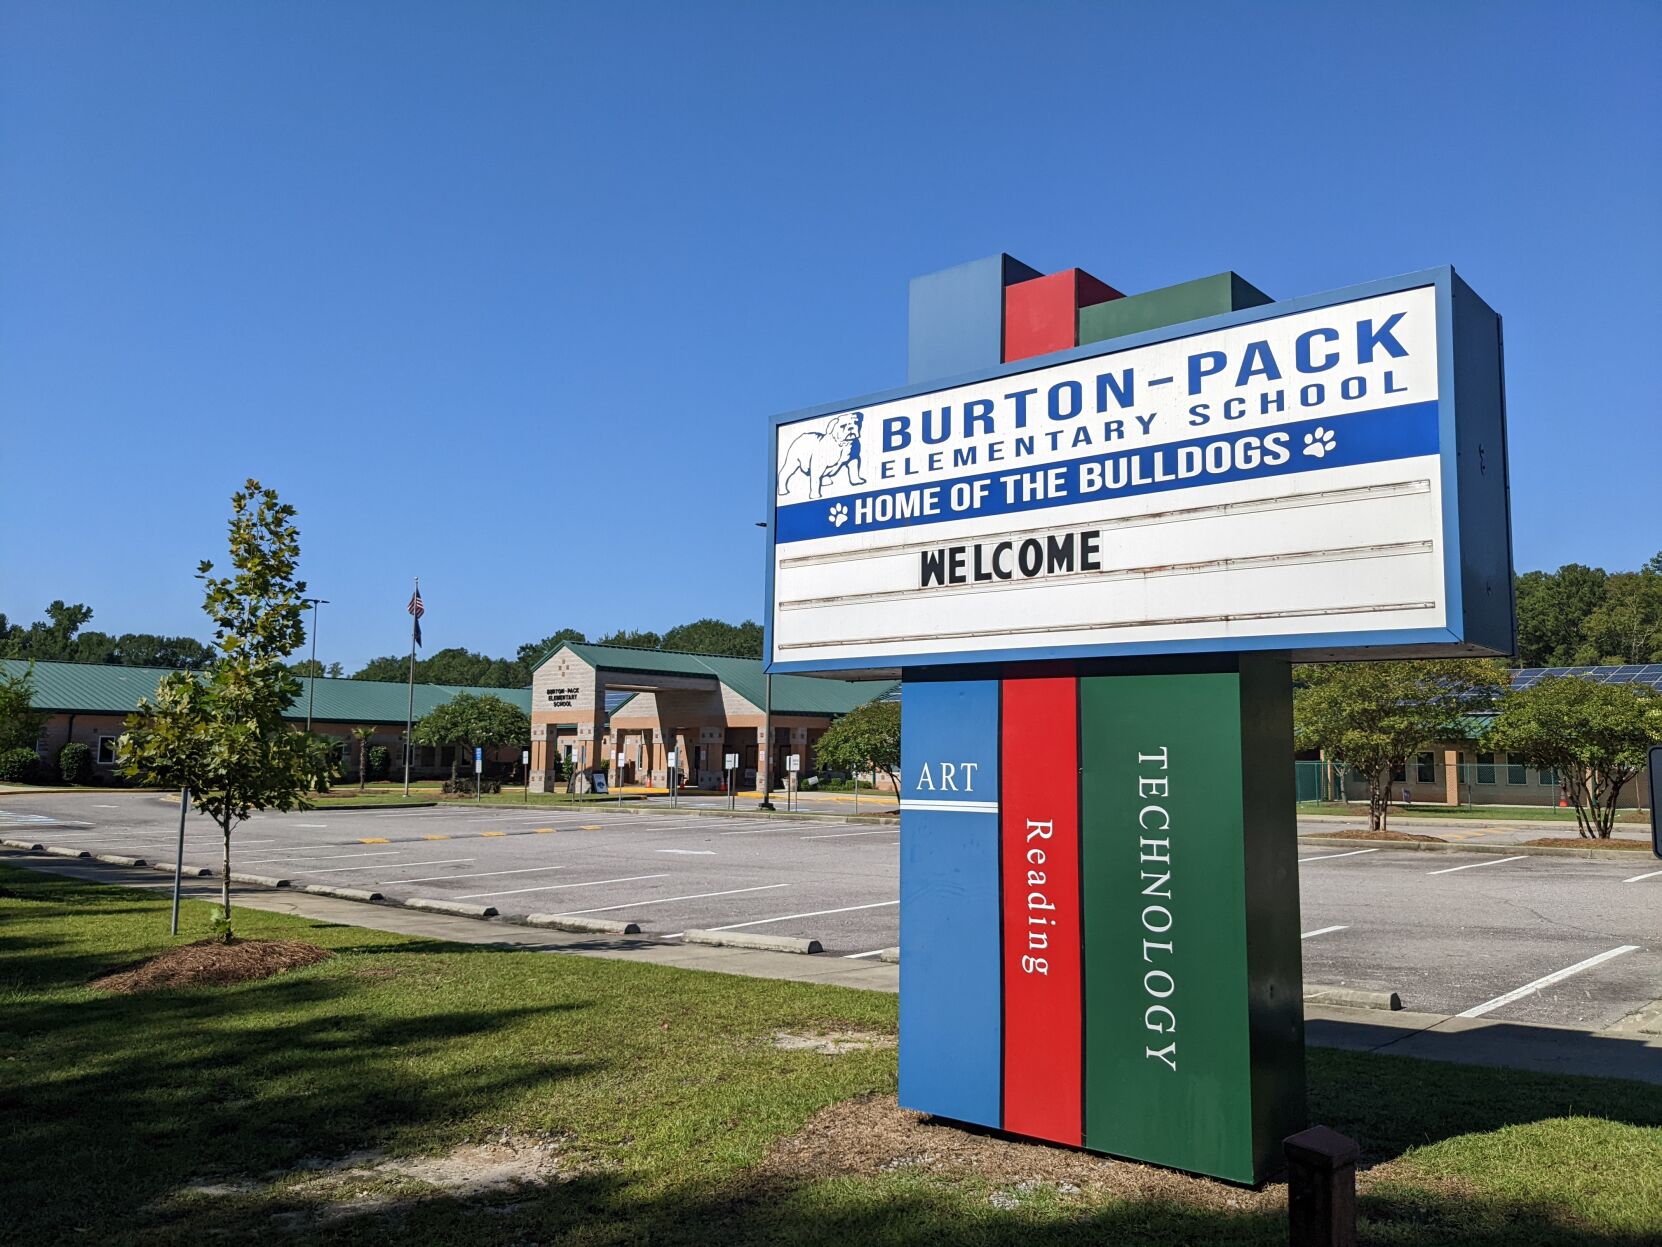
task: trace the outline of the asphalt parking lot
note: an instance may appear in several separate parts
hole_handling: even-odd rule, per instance
[[[483,806],[258,815],[234,832],[234,869],[306,882],[374,889],[396,898],[422,896],[495,906],[503,915],[555,914],[635,920],[646,935],[672,940],[692,928],[817,937],[829,956],[867,958],[898,943],[899,828],[783,818],[764,820],[592,806],[521,811]],[[1613,855],[1612,860],[1453,852],[1423,853],[1335,846],[1301,842],[1300,888],[1306,982],[1400,992],[1406,1007],[1420,1011],[1603,1028],[1662,997],[1662,863],[1642,853]],[[0,835],[43,820],[79,823],[36,838],[85,850],[172,860],[178,807],[150,795],[76,794],[0,801]],[[220,842],[213,824],[194,814],[188,823],[185,861],[217,868]]]

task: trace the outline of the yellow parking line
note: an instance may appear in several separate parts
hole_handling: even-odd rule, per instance
[[[541,828],[533,829],[533,834],[550,834],[555,833],[557,829],[550,827]]]
[[[447,840],[451,837],[447,835],[436,834],[432,835],[424,835],[421,839],[432,841],[438,841]]]
[[[604,825],[580,825],[578,829],[583,830],[599,830],[604,829]]]
[[[480,834],[484,837],[500,837],[508,835],[505,831],[487,831]]]
[[[360,838],[358,842],[364,844],[386,844],[391,842],[386,838],[374,837],[376,838]]]

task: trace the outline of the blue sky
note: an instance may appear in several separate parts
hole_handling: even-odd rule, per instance
[[[1520,570],[1572,561],[1631,568],[1662,546],[1658,507],[1662,155],[1662,7],[1652,4],[939,4],[63,3],[12,2],[0,18],[0,612],[31,620],[56,596],[93,605],[95,628],[207,635],[193,566],[222,553],[228,494],[253,474],[299,506],[308,579],[327,598],[319,656],[353,666],[407,647],[410,577],[422,576],[429,650],[456,643],[498,655],[559,628],[663,627],[703,615],[760,617],[767,416],[902,383],[909,277],[1004,249],[1045,271],[1076,264],[1130,293],[1232,268],[1280,298],[1451,262],[1506,319],[1515,541]]]

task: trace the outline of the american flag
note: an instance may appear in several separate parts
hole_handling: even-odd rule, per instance
[[[416,645],[422,645],[420,618],[425,614],[425,607],[419,589],[418,581],[407,608],[413,619],[413,638]]]

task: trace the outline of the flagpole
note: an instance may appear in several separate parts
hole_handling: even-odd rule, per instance
[[[413,697],[417,636],[419,625],[419,618],[412,609],[412,629],[410,653],[408,685],[407,720],[404,741],[404,770],[403,795],[407,797],[409,793],[411,762],[413,747],[412,735],[413,731]],[[415,579],[415,593],[419,596],[419,578]]]

